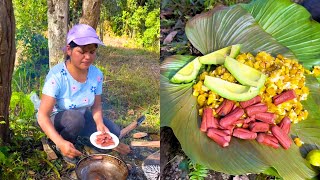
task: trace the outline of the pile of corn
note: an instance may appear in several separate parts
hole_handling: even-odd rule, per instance
[[[265,52],[261,52],[254,56],[249,53],[244,53],[237,56],[237,60],[264,73],[268,76],[264,86],[261,88],[260,95],[262,98],[262,102],[268,105],[268,111],[277,114],[276,124],[285,116],[288,116],[294,124],[307,118],[308,114],[307,110],[304,109],[300,101],[306,100],[310,90],[305,85],[305,78],[304,73],[309,73],[309,72],[304,69],[302,65],[295,60],[288,59],[280,55],[273,57],[269,54]],[[224,99],[204,86],[203,83],[205,75],[209,75],[214,77],[218,77],[229,82],[237,83],[236,79],[231,75],[225,67],[222,65],[216,68],[215,70],[207,72],[206,71],[201,74],[198,82],[193,87],[193,95],[197,97],[197,101],[200,107],[199,111],[199,115],[202,116],[203,107],[211,106],[214,110],[222,103]],[[283,91],[293,89],[298,97],[296,98],[276,106],[272,103],[272,97],[283,92]],[[320,73],[320,68],[310,73]],[[238,102],[236,105],[239,106]]]

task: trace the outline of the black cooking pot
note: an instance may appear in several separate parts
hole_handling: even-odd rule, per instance
[[[81,180],[126,180],[128,175],[128,168],[124,162],[118,158],[114,156],[106,154],[93,154],[91,155],[86,157],[82,159],[77,163],[76,170],[76,174],[78,179]]]

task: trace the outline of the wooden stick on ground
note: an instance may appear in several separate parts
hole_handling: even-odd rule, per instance
[[[43,148],[47,155],[48,160],[54,160],[58,158],[56,154],[49,145],[48,142],[47,138],[46,137],[42,137],[41,139],[42,145],[43,143]]]
[[[132,141],[131,144],[131,146],[142,147],[160,147],[160,141]]]

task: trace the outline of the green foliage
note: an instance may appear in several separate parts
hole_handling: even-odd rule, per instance
[[[44,135],[36,125],[36,122],[34,106],[30,98],[30,94],[26,94],[23,92],[13,92],[11,97],[10,106],[10,129],[13,135],[11,141],[10,146],[4,146],[0,147],[0,179],[41,179],[50,177],[54,179],[59,178],[59,173],[53,173],[60,171],[61,167],[46,160],[46,156],[45,152],[40,149],[42,145],[40,140]]]
[[[190,180],[204,180],[206,176],[207,178],[208,172],[208,168],[200,164],[195,163],[190,160],[189,161],[189,176]]]
[[[158,53],[156,53],[140,49],[130,49],[107,46],[108,47],[99,47],[97,54],[97,58],[96,62],[100,64],[94,64],[104,73],[104,90],[103,97],[106,113],[107,116],[111,119],[118,119],[117,123],[124,127],[136,119],[138,115],[146,114],[146,119],[142,126],[149,132],[159,132],[160,124],[159,88],[160,90],[159,84]],[[128,115],[127,112],[134,109],[134,115]]]
[[[0,179],[43,179],[45,178],[56,179],[58,175],[54,174],[47,173],[51,170],[58,170],[56,165],[52,167],[48,163],[53,164],[46,160],[46,155],[44,151],[41,151],[34,148],[37,144],[33,141],[25,140],[19,142],[18,146],[4,146],[0,147]],[[20,149],[23,145],[23,151],[20,151]]]
[[[15,135],[15,136],[14,140],[22,140],[25,138],[30,138],[30,135],[32,135],[32,139],[37,140],[39,140],[42,136],[43,138],[43,134],[36,126],[36,121],[34,105],[30,99],[30,95],[26,94],[22,92],[13,92],[11,97],[10,104],[10,128],[14,131]]]
[[[34,89],[39,91],[44,80],[43,78],[47,72],[49,68],[48,49],[48,40],[43,35],[46,30],[47,32],[47,14],[46,16],[47,9],[46,0],[40,0],[36,1],[32,0],[28,0],[24,1],[20,0],[13,0],[17,28],[16,29],[16,35],[17,47],[18,51],[16,56],[19,66],[17,66],[13,74],[12,90],[26,93],[30,93]]]
[[[142,39],[142,43],[144,47],[152,47],[156,49],[159,49],[160,45],[159,43],[160,33],[160,23],[159,18],[160,14],[160,10],[161,9],[157,8],[147,14],[147,18],[148,17],[145,22],[145,25],[146,29],[143,33]]]
[[[22,36],[26,37],[30,34],[28,33],[24,33],[26,30],[31,33],[42,33],[42,32],[47,30],[47,1],[45,0],[13,0],[13,4],[16,23],[16,30],[17,36]]]
[[[25,119],[31,119],[34,114],[34,107],[32,102],[29,97],[22,92],[13,92],[11,96],[10,105],[10,110],[12,115],[18,117]]]
[[[160,21],[159,17],[160,13],[160,0],[149,0],[145,1],[131,0],[116,0],[114,1],[104,1],[101,10],[101,17],[106,20],[110,22],[111,28],[113,32],[117,35],[123,35],[137,40],[139,46],[153,49],[154,50],[158,50],[159,46],[160,28]]]

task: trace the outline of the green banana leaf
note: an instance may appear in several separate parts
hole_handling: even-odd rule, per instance
[[[289,48],[306,68],[310,68],[314,65],[320,65],[320,25],[317,21],[310,20],[311,15],[303,6],[299,5],[288,0],[257,0],[251,3],[242,5],[256,20],[259,24],[265,31],[271,35],[280,43]]]
[[[190,56],[174,56],[166,59],[161,65],[160,85],[161,111],[161,126],[168,126],[172,128],[184,151],[189,158],[195,162],[202,164],[214,170],[230,174],[260,173],[264,173],[292,180],[297,179],[308,179],[312,178],[318,174],[317,169],[313,168],[304,158],[311,147],[314,148],[320,146],[320,108],[320,101],[318,95],[320,92],[319,84],[314,77],[307,77],[307,85],[311,91],[307,101],[303,103],[309,112],[308,119],[292,126],[291,137],[299,136],[306,145],[301,148],[299,148],[293,144],[288,150],[281,149],[274,149],[270,147],[259,144],[254,140],[251,141],[232,138],[230,145],[226,148],[222,148],[215,143],[199,130],[201,120],[198,114],[198,109],[196,99],[192,94],[192,87],[193,83],[185,84],[172,84],[169,80],[178,70],[194,58]],[[295,57],[292,51],[278,41],[259,26],[248,12],[244,10],[241,6],[238,5],[221,11],[204,13],[195,17],[188,22],[186,26],[186,34],[193,46],[198,49],[201,53],[206,54],[229,45],[243,43],[243,52],[251,52],[256,53],[263,50],[275,55],[279,53],[291,58]],[[307,67],[315,63],[316,59],[311,61],[306,61]],[[315,44],[309,43],[305,49],[311,48]],[[255,1],[252,3],[260,3],[263,1]],[[303,52],[300,56],[304,57]],[[305,56],[309,56],[308,52]]]
[[[235,44],[243,44],[241,51],[244,52],[250,52],[255,54],[261,51],[267,51],[273,55],[282,54],[287,57],[294,58],[294,54],[286,47],[277,42],[272,36],[264,31],[250,14],[243,8],[239,5],[229,8],[229,9],[217,12],[211,11],[197,15],[189,21],[186,25],[185,31],[188,38],[195,48],[205,55],[219,49]]]

